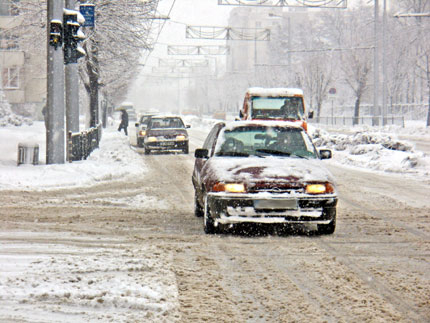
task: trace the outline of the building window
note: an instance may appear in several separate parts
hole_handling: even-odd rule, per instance
[[[19,67],[10,67],[8,68],[3,68],[2,75],[3,89],[18,89],[19,87],[19,77],[20,71]]]
[[[5,30],[0,28],[0,50],[15,50],[19,49],[18,38],[17,36],[8,34],[7,33]]]
[[[19,14],[19,10],[18,6],[19,0],[0,0],[0,16],[15,16]]]

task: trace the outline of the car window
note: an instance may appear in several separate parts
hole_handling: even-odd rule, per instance
[[[185,128],[184,124],[181,118],[172,118],[168,117],[170,118],[151,118],[150,123],[150,127],[153,128]]]
[[[204,150],[205,149],[208,149],[209,155],[210,156],[212,155],[216,140],[219,130],[223,125],[218,124],[214,126],[207,137],[203,145]]]
[[[220,134],[220,138],[215,151],[216,156],[241,156],[245,157],[253,155],[263,156],[270,155],[291,156],[309,158],[317,158],[317,153],[310,139],[302,129],[285,127],[253,126],[242,126],[230,129],[226,129]]]
[[[252,103],[252,119],[281,119],[288,118],[301,119],[301,117],[304,113],[304,109],[303,100],[301,97],[252,97],[251,101]]]

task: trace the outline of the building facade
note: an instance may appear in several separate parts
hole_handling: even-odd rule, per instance
[[[34,54],[25,50],[21,47],[19,35],[15,31],[22,22],[19,13],[19,0],[0,0],[0,57],[1,85],[7,99],[15,113],[23,115],[27,117],[40,118],[40,112],[46,100],[46,59],[39,54]]]

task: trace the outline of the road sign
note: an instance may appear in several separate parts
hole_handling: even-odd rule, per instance
[[[85,23],[81,26],[86,27],[94,27],[95,25],[95,5],[93,4],[81,4],[80,7],[80,13],[84,16],[85,20]]]

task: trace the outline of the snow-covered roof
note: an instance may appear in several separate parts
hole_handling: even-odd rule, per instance
[[[303,91],[302,89],[294,88],[270,88],[254,87],[250,87],[252,88],[248,88],[247,93],[248,93],[252,96],[288,96],[303,95]]]

